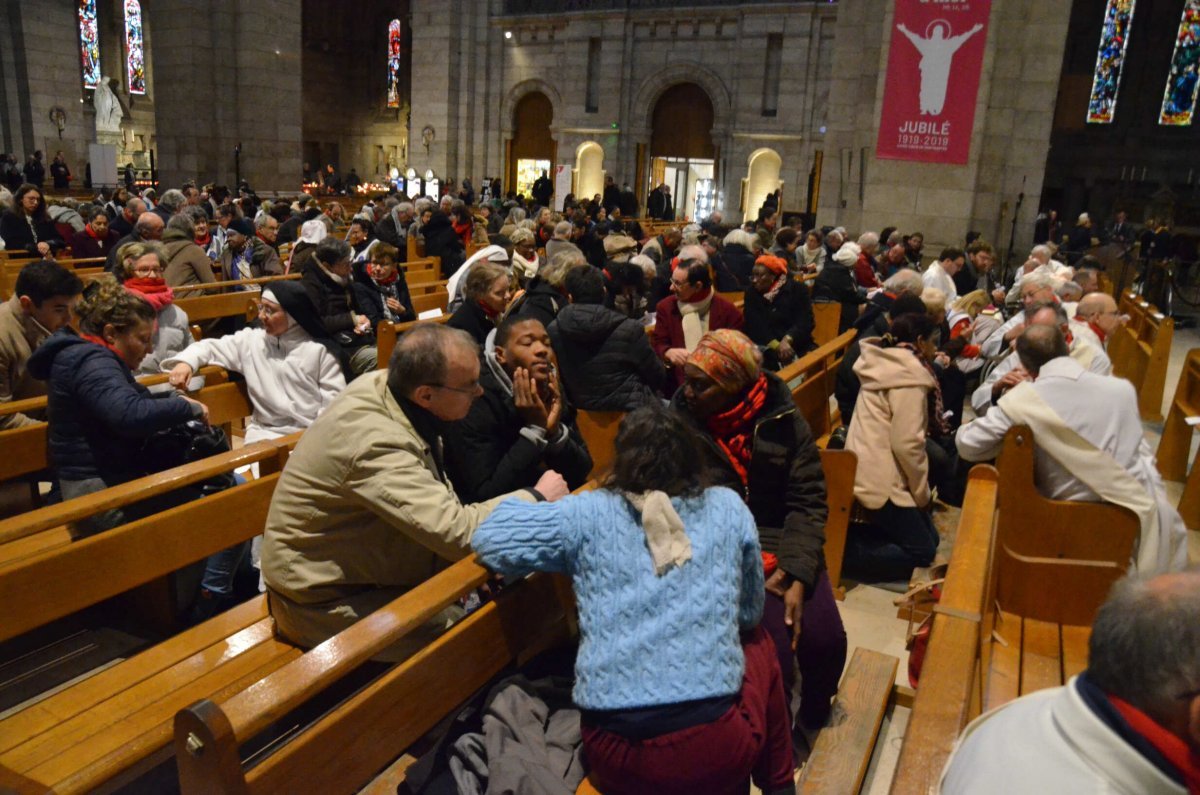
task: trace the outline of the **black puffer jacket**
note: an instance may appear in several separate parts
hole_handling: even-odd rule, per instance
[[[858,317],[858,306],[866,301],[865,292],[857,286],[852,270],[836,262],[829,262],[813,282],[812,295],[813,302],[833,302],[841,304],[839,334],[851,328]]]
[[[429,257],[441,257],[442,278],[449,279],[461,266],[466,259],[462,240],[454,229],[450,217],[441,211],[435,210],[427,223],[422,226],[421,233],[425,242],[425,255]]]
[[[466,331],[480,346],[484,344],[489,333],[496,328],[495,324],[485,313],[481,306],[475,301],[464,301],[454,312],[447,322],[448,326]]]
[[[736,279],[740,290],[749,287],[751,274],[756,258],[754,253],[741,244],[729,243],[722,248],[721,255],[728,272]]]
[[[540,278],[536,276],[528,282],[524,296],[519,299],[520,303],[509,309],[509,315],[527,319],[537,319],[547,328],[568,302],[560,291]]]
[[[807,286],[788,277],[773,302],[768,302],[764,296],[752,287],[744,292],[744,302],[745,334],[758,345],[767,346],[789,335],[797,356],[813,348],[812,337],[814,321],[810,295]],[[778,369],[779,363],[775,350],[769,347],[764,353],[764,367],[773,370]]]
[[[305,269],[300,281],[311,299],[322,324],[334,341],[349,352],[365,345],[373,345],[375,341],[373,332],[361,335],[354,333],[356,314],[366,315],[353,291],[351,283],[339,284],[321,268],[317,260],[313,258]]]
[[[194,419],[200,415],[199,408],[173,393],[154,395],[136,381],[130,369],[109,349],[83,339],[70,327],[55,332],[29,359],[29,372],[36,378],[48,381],[49,457],[60,479],[70,481],[102,478],[109,487],[148,474],[142,469],[139,452],[141,441],[157,432]]]
[[[679,390],[674,397],[671,405],[697,427],[704,442],[710,468],[709,474],[715,485],[725,485],[746,496],[748,505],[758,525],[762,550],[777,555],[780,568],[804,584],[806,599],[813,594],[817,577],[825,567],[823,549],[827,507],[825,481],[819,453],[806,420],[792,402],[789,390],[774,374],[765,373],[769,382],[767,400],[754,428],[748,488],[743,486],[724,453],[701,424],[693,419]]]
[[[591,411],[630,411],[655,398],[665,376],[664,366],[652,349],[642,324],[599,304],[571,304],[563,308],[548,328],[568,397],[576,408]]]

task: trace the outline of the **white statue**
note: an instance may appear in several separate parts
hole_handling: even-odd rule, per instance
[[[95,120],[97,132],[119,132],[123,113],[118,98],[110,86],[110,78],[102,76],[94,91],[93,103],[96,116]]]
[[[921,115],[942,115],[954,53],[972,36],[983,28],[983,24],[977,24],[968,31],[958,36],[947,36],[953,30],[946,20],[937,20],[929,24],[924,39],[910,31],[902,24],[897,25],[898,30],[907,37],[921,54],[919,66],[921,77],[919,104]]]

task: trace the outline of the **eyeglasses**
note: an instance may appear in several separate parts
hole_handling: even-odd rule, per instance
[[[443,384],[429,384],[430,388],[442,389],[469,395],[475,395],[480,391],[481,386],[479,381],[475,381],[465,387],[455,387]]]
[[[162,275],[163,269],[158,266],[152,266],[148,267],[138,267],[134,269],[135,275],[142,276]]]

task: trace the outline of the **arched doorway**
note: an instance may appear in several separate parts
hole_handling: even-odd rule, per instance
[[[590,198],[597,194],[602,194],[604,183],[604,171],[603,167],[604,153],[603,149],[597,142],[589,141],[580,145],[576,150],[575,179],[575,192],[578,199]]]
[[[711,98],[701,86],[689,82],[673,85],[661,94],[654,106],[650,147],[650,166],[646,192],[665,182],[670,187],[675,218],[703,219],[716,208],[718,199],[715,180],[718,152],[712,137],[714,110]]]
[[[743,181],[742,205],[744,220],[756,220],[758,212],[767,196],[782,186],[779,176],[781,171],[782,161],[780,155],[771,148],[762,148],[754,151],[749,157],[747,177]]]
[[[545,171],[551,178],[556,146],[550,131],[553,115],[553,107],[549,98],[538,90],[526,94],[516,103],[513,113],[513,138],[509,141],[508,164],[506,186],[510,189],[529,197],[533,182]]]

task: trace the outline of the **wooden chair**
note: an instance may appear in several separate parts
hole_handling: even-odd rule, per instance
[[[857,454],[844,450],[820,450],[821,461],[826,484],[827,518],[824,530],[825,534],[824,553],[828,575],[836,598],[843,599],[846,590],[840,586],[840,576],[844,559],[846,541],[854,497],[853,490],[857,464]]]
[[[170,757],[170,721],[174,712],[201,697],[226,698],[301,654],[297,649],[275,638],[264,597],[260,596],[0,720],[0,781],[6,789],[68,793],[118,789]],[[263,476],[233,488],[130,523],[89,538],[33,553],[0,567],[0,596],[11,611],[0,629],[0,639],[6,639],[158,578],[261,533],[279,471],[299,435],[265,442],[37,511],[23,519],[29,525],[43,529],[59,526],[116,505],[253,462],[259,463]],[[11,522],[0,524],[1,532],[13,529]]]
[[[819,346],[823,345],[837,337],[841,314],[841,303],[814,302],[812,306],[814,317],[813,341]]]
[[[1200,468],[1193,465],[1189,473],[1188,464],[1194,426],[1188,424],[1187,418],[1200,416],[1200,348],[1188,351],[1165,423],[1157,453],[1157,465],[1164,479],[1185,482],[1178,509],[1188,528],[1200,528]]]

